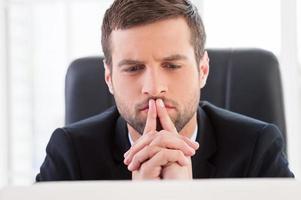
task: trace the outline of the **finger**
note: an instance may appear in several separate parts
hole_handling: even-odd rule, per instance
[[[199,143],[197,141],[193,141],[189,138],[185,136],[181,135],[179,135],[187,144],[195,150],[197,150],[199,147]]]
[[[163,129],[174,133],[177,133],[177,131],[174,125],[174,124],[170,118],[166,109],[162,100],[163,99],[157,99],[156,102],[156,106],[158,118],[159,118]]]
[[[190,163],[187,157],[186,158],[182,151],[169,149],[163,149],[156,154],[150,159],[142,164],[140,168],[140,170],[145,171],[150,171],[150,170],[159,166],[163,167],[164,166],[171,162],[176,162],[181,166],[188,166]]]
[[[197,150],[199,147],[199,143],[195,141],[193,141],[189,138],[185,136],[181,135],[178,135],[186,144],[195,150]],[[158,141],[151,141],[153,142],[149,144],[153,146],[157,145],[163,147],[174,149],[177,149],[177,147],[172,144],[166,144],[160,139],[158,140],[164,143],[162,144],[158,143]],[[167,135],[170,133],[168,132],[163,130],[159,132],[160,136],[163,133]],[[131,150],[128,150],[124,155],[124,157],[128,157],[129,154]],[[147,139],[142,143],[148,143],[148,141],[155,137],[151,137],[151,138]],[[138,139],[146,139],[142,137]],[[188,156],[187,153],[186,154],[185,152],[186,156]],[[181,150],[180,148],[179,150]],[[130,159],[129,161],[131,161]]]
[[[124,155],[125,156],[124,163],[124,164],[128,165],[131,161],[134,155],[146,146],[150,144],[152,140],[156,137],[157,133],[158,132],[149,132],[149,134],[144,135],[139,138],[132,146]]]
[[[140,170],[132,171],[132,180],[159,180],[161,179],[160,174],[161,176],[161,172],[162,170],[160,166],[155,168],[154,168],[147,170],[149,171],[143,170],[145,171]]]
[[[185,142],[186,141],[179,136],[180,135],[173,134],[167,131],[160,131],[156,138],[148,145],[151,146],[158,146],[162,148],[178,150],[182,151],[186,156],[191,156],[195,154],[195,152],[194,145],[190,146],[191,141],[189,144]]]
[[[161,150],[162,150],[162,148],[157,146],[146,146],[140,151],[135,154],[132,160],[128,166],[128,168],[130,171],[134,171],[139,169],[141,164],[142,163],[151,158],[157,153]]]
[[[140,137],[136,144],[134,144],[125,156],[124,164],[129,165],[132,161],[133,159],[136,155],[138,153],[148,146],[152,146],[150,147],[157,146],[163,148],[178,150],[181,150],[185,155],[190,157],[194,155],[196,150],[199,148],[199,144],[196,142],[192,141],[188,138],[177,134],[173,134],[167,131],[163,130],[158,133],[145,135],[145,136]]]
[[[157,116],[155,101],[152,99],[150,99],[149,102],[149,107],[146,124],[145,126],[143,135],[145,135],[156,130]],[[149,143],[149,139],[153,138],[146,138],[142,136],[139,139],[124,155],[125,158],[129,157],[131,159],[133,154],[134,154],[141,149],[146,145]],[[128,159],[125,159],[124,162],[125,164],[128,163]],[[137,147],[136,143],[139,144]],[[131,154],[129,153],[132,151],[133,151]],[[134,152],[133,150],[134,148]]]
[[[146,123],[144,130],[144,133],[147,133],[151,131],[155,131],[156,129],[156,124],[157,114],[155,102],[153,99],[150,99],[149,102],[149,106],[147,118]]]

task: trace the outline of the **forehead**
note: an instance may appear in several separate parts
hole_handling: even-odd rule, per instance
[[[190,30],[185,19],[181,17],[175,18],[163,20],[149,24],[145,25],[138,26],[127,29],[121,30],[114,30],[111,35],[111,46],[112,58],[113,62],[120,59],[124,59],[125,57],[133,59],[137,59],[148,56],[157,57],[166,56],[174,54],[182,54],[188,56],[188,54],[193,53],[193,48],[190,42]]]

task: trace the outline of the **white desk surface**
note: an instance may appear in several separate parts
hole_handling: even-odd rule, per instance
[[[23,186],[5,187],[0,190],[0,200],[59,200],[87,200],[136,200],[209,200],[261,200],[301,200],[301,182],[290,179],[206,179],[208,180],[180,181],[116,181],[112,182],[108,181],[80,182],[63,182],[41,183],[30,186]]]

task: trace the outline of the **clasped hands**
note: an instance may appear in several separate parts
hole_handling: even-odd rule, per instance
[[[149,106],[146,123],[143,135],[140,137],[124,155],[124,162],[132,173],[132,180],[155,179],[192,179],[192,173],[191,158],[200,145],[196,142],[192,141],[188,138],[179,134],[175,126],[170,118],[162,100],[160,99],[155,100],[151,99],[149,102]],[[159,131],[156,131],[157,123],[157,119],[158,117],[163,130]]]

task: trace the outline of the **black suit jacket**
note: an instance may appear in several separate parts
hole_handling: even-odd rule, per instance
[[[198,133],[197,137],[200,147],[192,158],[193,178],[224,178],[247,177],[293,177],[293,173],[289,170],[287,160],[283,152],[283,142],[281,134],[278,128],[274,125],[266,123],[241,115],[230,112],[214,106],[206,102],[202,102],[198,110]],[[101,114],[73,124],[63,128],[56,129],[52,136],[46,149],[47,154],[45,160],[40,169],[40,173],[36,176],[36,181],[75,180],[114,180],[131,179],[131,174],[123,163],[123,155],[130,147],[126,123],[119,114],[115,106]]]

